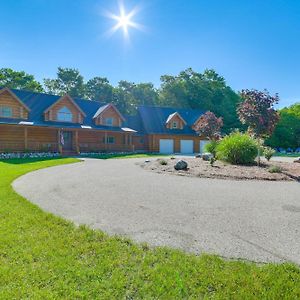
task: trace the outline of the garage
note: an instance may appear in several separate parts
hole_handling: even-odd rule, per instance
[[[201,153],[205,152],[205,148],[204,150],[206,144],[210,143],[210,141],[208,140],[201,140],[200,143],[199,147],[200,151],[200,153]]]
[[[194,152],[194,141],[192,140],[180,140],[180,153],[183,154],[193,154]]]
[[[160,139],[159,142],[159,152],[163,154],[170,154],[174,152],[174,140],[172,139]]]

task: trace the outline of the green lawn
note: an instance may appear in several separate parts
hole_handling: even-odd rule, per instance
[[[292,264],[279,264],[257,265],[253,263],[238,261],[227,261],[213,255],[203,255],[199,257],[174,250],[163,248],[150,249],[145,245],[138,245],[122,238],[110,237],[99,231],[94,231],[85,227],[76,227],[71,223],[43,211],[15,193],[10,185],[13,180],[22,174],[45,167],[75,162],[75,159],[54,159],[45,161],[29,160],[14,160],[0,163],[0,299],[98,299],[153,298],[170,299],[189,298],[200,299],[204,298],[225,299],[300,299],[300,269]]]

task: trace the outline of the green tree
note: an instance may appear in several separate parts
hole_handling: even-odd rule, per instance
[[[113,103],[117,105],[121,112],[125,114],[135,114],[139,105],[152,105],[157,104],[158,100],[158,94],[152,83],[142,83],[136,84],[132,82],[124,81],[124,80],[119,82],[117,87],[113,90]]]
[[[298,103],[286,108],[279,111],[280,115],[280,119],[271,137],[266,140],[266,144],[272,147],[295,148],[300,147],[300,103]]]
[[[113,98],[113,88],[111,84],[109,82],[107,78],[103,77],[95,77],[87,81],[85,88],[85,92],[88,99],[103,102],[112,102]]]
[[[221,115],[223,118],[224,124],[223,131],[228,132],[234,128],[240,128],[241,124],[238,119],[236,108],[241,99],[238,94],[233,91],[229,86],[227,86],[224,78],[211,69],[207,69],[202,73],[195,72],[190,68],[181,72],[176,76],[165,75],[161,77],[161,86],[159,92],[159,105],[183,108],[201,109],[205,111],[209,110],[217,115]]]
[[[34,76],[26,73],[23,71],[15,71],[9,68],[1,68],[0,71],[0,85],[1,87],[5,87],[19,89],[36,92],[42,92],[44,91],[42,86],[39,82],[35,80]]]
[[[82,75],[80,74],[79,70],[71,68],[66,68],[58,67],[57,78],[55,79],[44,79],[44,83],[47,92],[58,95],[63,95],[67,93],[72,97],[85,97],[85,88],[84,79]]]

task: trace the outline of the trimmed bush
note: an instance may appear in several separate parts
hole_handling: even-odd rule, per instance
[[[224,161],[228,162],[232,164],[253,164],[258,152],[258,146],[256,141],[247,134],[239,133],[241,132],[236,131],[225,137],[220,141],[216,148],[217,158]]]

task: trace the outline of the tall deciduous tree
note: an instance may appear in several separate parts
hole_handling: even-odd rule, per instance
[[[176,76],[165,75],[161,77],[161,87],[159,91],[159,104],[165,106],[180,107],[184,108],[201,109],[205,111],[209,110],[223,117],[224,123],[224,131],[229,132],[234,128],[238,128],[241,126],[236,111],[237,104],[241,101],[240,96],[227,86],[224,78],[211,69],[207,69],[202,73],[195,72],[190,68],[181,72]]]
[[[297,103],[287,108],[284,108],[279,111],[280,119],[271,137],[266,140],[266,144],[272,147],[296,148],[300,147],[300,103]]]
[[[103,77],[95,77],[87,81],[85,91],[85,93],[88,99],[109,103],[107,102],[112,102],[113,98],[113,88],[111,84],[109,82],[107,78]]]
[[[279,114],[274,108],[274,104],[278,103],[279,98],[277,94],[275,96],[271,96],[267,90],[262,91],[245,89],[240,92],[243,102],[239,104],[237,111],[241,122],[247,126],[250,133],[257,137],[261,138],[265,138],[271,135],[279,119]]]
[[[1,69],[0,70],[0,85],[1,87],[5,87],[19,89],[36,92],[43,92],[43,88],[41,84],[37,81],[35,79],[33,75],[28,74],[23,71],[15,71],[9,68],[3,68]]]
[[[199,118],[197,122],[194,126],[194,130],[202,136],[208,137],[211,140],[216,140],[220,138],[221,133],[221,129],[223,125],[223,121],[221,117],[217,118],[215,114],[209,111],[208,111]]]
[[[59,67],[58,70],[56,79],[44,79],[44,84],[46,88],[47,92],[52,93],[58,95],[63,95],[67,93],[73,97],[85,97],[85,86],[83,77],[77,69],[69,68],[65,68]]]
[[[158,94],[156,90],[153,85],[154,84],[148,83],[142,83],[136,84],[132,82],[124,81],[124,80],[119,82],[117,87],[113,90],[113,101],[118,107],[122,113],[127,114],[135,114],[139,105],[153,105],[157,104]]]

